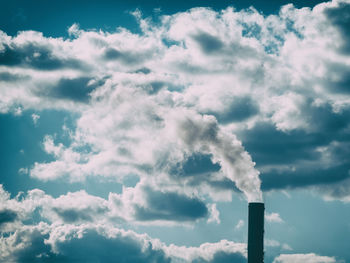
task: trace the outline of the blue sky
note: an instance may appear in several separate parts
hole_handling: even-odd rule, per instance
[[[248,202],[265,201],[265,263],[307,262],[349,262],[350,210],[350,70],[350,1],[336,0],[330,2],[310,1],[125,1],[14,1],[3,3],[0,16],[0,262],[246,262]]]

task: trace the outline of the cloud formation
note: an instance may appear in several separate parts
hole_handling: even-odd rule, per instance
[[[308,253],[310,254],[282,254],[275,258],[273,262],[274,263],[287,263],[291,262],[296,263],[300,262],[313,263],[331,263],[336,262],[335,258],[334,257],[320,256],[313,253]]]
[[[149,187],[156,191],[160,189],[159,181],[167,192],[180,192],[190,198],[228,199],[232,190],[243,192],[249,201],[261,200],[259,173],[262,180],[262,190],[308,187],[327,189],[330,198],[348,200],[349,189],[342,186],[349,178],[350,165],[346,158],[349,141],[349,106],[348,77],[349,54],[346,47],[348,1],[333,1],[310,8],[297,9],[291,4],[282,7],[278,15],[264,16],[254,9],[237,11],[231,7],[217,12],[207,8],[197,8],[171,15],[159,17],[159,23],[155,23],[149,18],[143,18],[141,12],[134,12],[142,32],[138,35],[120,27],[116,32],[84,31],[75,23],[69,30],[70,38],[48,38],[39,32],[29,31],[19,32],[17,36],[9,36],[3,31],[0,35],[0,81],[1,89],[0,112],[19,113],[23,110],[62,109],[79,114],[70,145],[64,145],[46,136],[44,149],[56,159],[48,163],[34,163],[29,175],[44,181],[65,177],[72,181],[83,181],[90,176],[104,176],[120,182],[131,176],[137,176],[141,182],[149,179]],[[196,156],[207,156],[206,169],[196,174],[185,173],[183,168]]]
[[[169,246],[164,245],[158,240],[151,239],[147,236],[111,227],[86,225],[78,226],[66,225],[53,227],[44,223],[42,223],[34,227],[25,227],[13,234],[1,240],[1,260],[9,262],[51,262],[74,261],[101,260],[104,262],[115,262],[116,258],[122,262],[155,262],[159,263],[180,262],[205,262],[222,263],[233,259],[237,262],[246,262],[244,244],[235,243],[224,240],[217,243],[206,243],[198,247],[181,247],[173,245]]]
[[[69,192],[65,195],[55,198],[38,189],[29,190],[26,194],[22,193],[20,198],[11,199],[8,194],[1,186],[1,190],[3,194],[3,202],[0,212],[0,227],[3,228],[9,224],[28,220],[34,223],[42,220],[46,222],[66,224],[75,224],[94,223],[99,224],[108,223],[120,225],[125,222],[136,224],[144,224],[157,223],[157,225],[166,224],[190,224],[200,220],[208,220],[211,222],[219,222],[219,213],[214,204],[207,204],[201,199],[194,197],[190,197],[184,194],[173,192],[156,191],[147,186],[139,185],[135,188],[125,188],[122,194],[110,193],[108,199],[88,194],[83,190],[75,192]]]
[[[142,31],[136,34],[120,27],[112,32],[80,29],[76,23],[69,28],[67,38],[47,37],[40,32],[22,31],[14,37],[0,31],[0,113],[19,115],[26,111],[33,111],[32,120],[37,123],[42,110],[62,110],[75,116],[74,127],[63,127],[70,137],[69,143],[61,141],[52,133],[43,138],[42,147],[51,158],[48,162],[36,162],[20,169],[33,178],[46,182],[60,179],[70,182],[83,182],[93,176],[96,181],[106,179],[123,185],[120,192],[111,192],[106,199],[80,191],[54,197],[37,188],[12,198],[0,187],[0,229],[5,234],[0,241],[1,262],[44,262],[86,260],[86,256],[105,261],[106,249],[113,247],[113,255],[127,262],[245,262],[246,245],[225,240],[196,247],[168,246],[147,236],[121,229],[124,222],[134,225],[190,225],[197,222],[220,223],[220,212],[215,202],[231,200],[233,194],[243,194],[248,201],[262,201],[262,191],[312,187],[328,200],[350,201],[350,133],[349,24],[350,4],[349,0],[334,0],[314,7],[297,9],[291,4],[283,6],[278,14],[265,16],[253,8],[238,11],[231,7],[218,11],[207,8],[194,8],[184,12],[156,17],[158,22],[143,17],[140,11],[133,12]],[[335,258],[308,254],[281,254],[273,262],[335,262]],[[271,222],[284,222],[278,214],[272,213],[265,218]],[[290,246],[272,241],[268,244],[290,250]],[[243,221],[239,221],[237,229],[243,226]],[[101,245],[95,246],[94,239]]]
[[[281,223],[285,222],[283,220],[278,213],[272,212],[274,213],[265,213],[265,220],[268,222],[274,223],[273,222],[277,223]]]
[[[107,262],[114,262],[117,257],[119,261],[130,262],[224,262],[228,259],[236,259],[243,263],[246,256],[246,245],[225,240],[215,243],[205,243],[198,247],[189,247],[172,245],[167,246],[156,239],[152,239],[145,234],[140,235],[130,230],[126,231],[120,227],[122,221],[118,220],[115,211],[119,209],[112,201],[89,195],[83,191],[72,193],[54,198],[37,189],[29,191],[26,195],[10,199],[9,194],[1,186],[0,191],[1,203],[3,207],[0,211],[0,227],[3,235],[0,241],[0,261],[9,262],[53,262],[97,260]],[[182,198],[172,194],[161,194],[161,198],[168,197],[173,206],[180,206],[172,210],[157,209],[163,205],[164,200],[153,200],[159,196],[151,192],[153,202],[162,202],[148,209],[154,214],[147,218],[136,218],[140,220],[191,220],[194,212],[192,206],[198,205],[191,200],[181,199],[182,202],[191,202],[183,208],[176,198]]]

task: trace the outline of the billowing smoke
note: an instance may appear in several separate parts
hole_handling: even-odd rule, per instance
[[[218,163],[221,167],[222,174],[234,182],[239,190],[243,192],[249,202],[262,202],[262,193],[260,188],[261,182],[259,176],[259,172],[254,168],[255,164],[240,142],[235,135],[226,131],[219,126],[215,117],[208,115],[200,115],[190,111],[185,110],[181,116],[177,112],[175,128],[177,135],[181,140],[183,144],[183,146],[193,152],[198,152],[211,154],[213,163]]]

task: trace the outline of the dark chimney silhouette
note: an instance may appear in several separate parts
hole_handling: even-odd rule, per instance
[[[264,244],[263,246],[264,240],[264,203],[256,202],[249,203],[248,227],[248,263],[264,263]]]

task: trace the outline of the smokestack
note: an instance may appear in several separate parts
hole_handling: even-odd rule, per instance
[[[263,263],[264,261],[263,243],[264,235],[264,203],[258,202],[250,202],[249,205],[248,228],[248,263]]]

